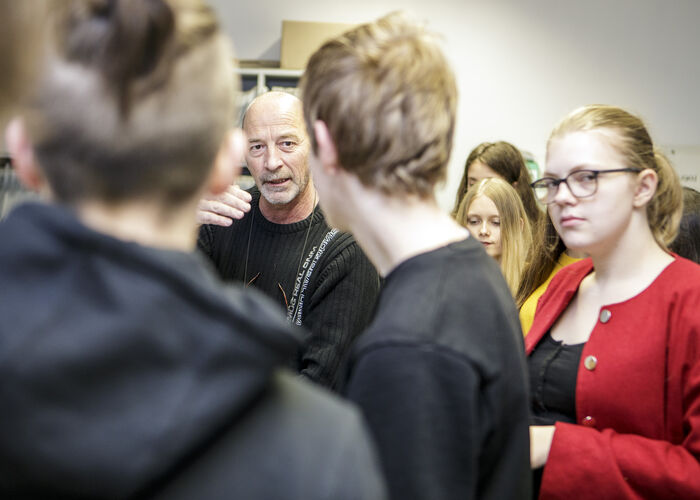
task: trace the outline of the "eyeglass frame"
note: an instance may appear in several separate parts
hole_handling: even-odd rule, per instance
[[[548,205],[554,203],[554,199],[558,193],[560,185],[564,182],[572,196],[578,199],[590,197],[596,194],[598,186],[598,179],[599,175],[607,173],[633,172],[638,173],[643,171],[643,168],[634,167],[605,170],[585,169],[573,171],[563,178],[544,177],[537,180],[529,185],[533,189],[536,199],[542,203]],[[569,177],[582,173],[589,173],[594,175],[595,186],[591,193],[582,196],[575,194],[568,182]],[[550,201],[543,201],[550,197],[549,190],[549,186],[547,186],[547,195],[542,200],[537,194],[537,184],[544,180],[552,180],[554,189]]]

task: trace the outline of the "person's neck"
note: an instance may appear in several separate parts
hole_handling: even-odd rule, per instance
[[[278,224],[289,224],[302,221],[308,217],[312,212],[317,200],[316,193],[312,181],[310,181],[304,191],[288,203],[279,205],[271,204],[261,195],[259,201],[259,207],[262,214],[268,221]]]
[[[144,246],[187,252],[192,251],[196,245],[197,232],[196,209],[197,199],[176,208],[165,208],[155,202],[130,202],[116,205],[97,202],[84,202],[79,205],[76,210],[79,219],[89,228],[125,241],[135,242]]]
[[[352,197],[360,201],[352,204],[350,209],[354,214],[349,224],[349,230],[382,276],[386,276],[401,263],[417,255],[425,253],[468,238],[469,234],[466,229],[460,226],[445,212],[440,209],[434,199],[421,199],[417,197],[400,198],[387,196],[377,191],[365,188],[361,196]]]
[[[564,252],[567,256],[576,259],[581,259],[586,257],[586,253],[582,251],[573,250],[573,249],[566,248]]]
[[[636,294],[644,288],[669,264],[675,259],[661,248],[654,238],[645,216],[638,214],[630,222],[627,228],[619,239],[599,248],[591,249],[590,254],[594,267],[595,283],[602,289],[615,290],[624,295],[624,290],[628,290],[632,294]]]

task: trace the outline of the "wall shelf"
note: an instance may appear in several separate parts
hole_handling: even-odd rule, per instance
[[[268,90],[273,87],[286,87],[293,88],[297,87],[298,82],[303,73],[303,70],[294,70],[275,68],[236,68],[235,72],[241,76],[242,88],[243,92],[256,88],[258,94]]]

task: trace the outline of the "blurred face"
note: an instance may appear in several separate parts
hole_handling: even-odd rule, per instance
[[[497,178],[505,180],[502,176],[497,173],[485,164],[478,160],[476,160],[469,166],[468,173],[467,182],[469,188],[483,179],[488,178]]]
[[[246,156],[247,165],[264,200],[271,205],[286,205],[293,201],[309,187],[310,174],[308,165],[309,143],[303,119],[301,102],[292,96],[282,95],[272,93],[263,95],[254,102],[246,113],[244,128],[248,141]]]
[[[477,196],[472,201],[467,212],[467,228],[474,237],[480,241],[489,255],[500,262],[502,252],[501,245],[501,224],[500,215],[493,201],[489,198],[485,196]]]
[[[600,175],[597,179],[596,193],[589,197],[575,198],[565,183],[561,183],[553,200],[547,207],[553,224],[567,247],[574,250],[583,251],[592,255],[615,247],[620,238],[629,226],[633,211],[633,204],[636,174],[622,172]],[[552,139],[548,148],[546,166],[543,177],[564,178],[572,172],[583,169],[600,170],[608,170],[629,167],[609,142],[615,138],[601,132],[590,131],[571,133]]]

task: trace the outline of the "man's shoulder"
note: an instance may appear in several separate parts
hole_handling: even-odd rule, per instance
[[[358,260],[367,261],[369,260],[351,233],[345,232],[333,227],[329,226],[323,217],[319,226],[319,230],[325,234],[319,239],[319,247],[323,252],[325,256],[323,260],[326,266],[338,261],[345,262],[345,266],[353,267]]]

